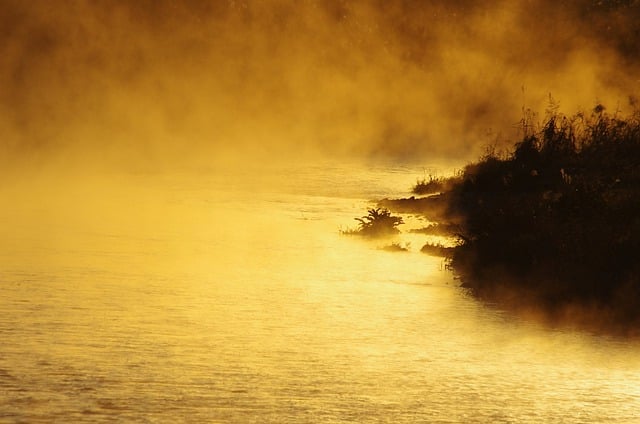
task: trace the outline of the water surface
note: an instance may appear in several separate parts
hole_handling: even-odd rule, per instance
[[[638,342],[596,335],[565,328],[551,328],[512,315],[472,299],[442,267],[442,261],[419,253],[421,236],[404,234],[394,241],[411,242],[409,253],[393,253],[379,249],[389,241],[366,242],[340,235],[338,229],[355,224],[353,217],[365,214],[368,199],[399,195],[420,176],[420,169],[321,165],[255,173],[107,174],[84,179],[21,178],[2,185],[0,285],[0,422],[392,422],[637,422],[640,418],[640,354]]]

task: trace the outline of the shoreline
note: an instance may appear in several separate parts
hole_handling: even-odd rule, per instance
[[[467,165],[460,174],[432,185],[444,191],[417,197],[379,200],[378,206],[397,213],[418,214],[439,225],[425,228],[425,235],[432,231],[447,232],[459,241],[454,247],[446,249],[436,245],[425,245],[424,252],[447,257],[450,267],[465,286],[479,298],[500,303],[518,310],[534,311],[546,320],[602,329],[609,328],[617,333],[640,335],[640,220],[640,113],[626,119],[607,116],[601,109],[582,121],[554,115],[536,132],[528,134],[507,154],[488,153],[477,162]]]

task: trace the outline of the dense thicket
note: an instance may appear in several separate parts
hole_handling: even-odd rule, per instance
[[[558,303],[577,300],[615,306],[622,315],[639,316],[640,296],[640,117],[639,113],[623,118],[606,114],[599,105],[590,116],[579,114],[572,117],[553,115],[536,131],[528,130],[512,152],[506,155],[488,154],[478,162],[468,165],[457,179],[453,181],[448,195],[449,215],[459,219],[461,244],[454,250],[452,266],[461,273],[466,284],[478,288],[488,287],[499,278],[538,294],[547,302]]]

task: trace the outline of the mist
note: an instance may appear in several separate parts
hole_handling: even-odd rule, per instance
[[[640,87],[640,0],[482,0],[0,0],[0,259],[0,418],[14,422],[181,422],[350,422],[635,422],[640,409],[639,298],[640,182],[638,120],[627,126],[608,116],[637,111]],[[521,162],[500,153],[522,138],[522,114],[544,122],[546,111],[572,116],[583,109],[587,118],[572,132],[559,122],[529,141]],[[603,148],[579,151],[585,145],[563,136],[603,135]],[[441,184],[429,193],[410,193],[415,181]],[[587,120],[596,105],[604,105],[603,121]],[[562,286],[560,278],[576,270],[579,277]],[[600,122],[599,132],[588,132],[590,122]],[[608,254],[600,257],[587,251],[593,246]],[[438,258],[455,250],[467,255]]]
[[[463,163],[476,157],[487,144],[513,139],[524,108],[543,115],[552,95],[554,109],[568,113],[590,109],[599,102],[612,110],[633,109],[638,88],[639,4],[634,1],[514,1],[317,1],[119,1],[4,1],[0,9],[0,151],[3,167],[82,167],[169,168],[187,166],[232,166],[323,158]]]

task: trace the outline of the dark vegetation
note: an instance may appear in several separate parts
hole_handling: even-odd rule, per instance
[[[413,194],[420,195],[433,194],[445,191],[448,185],[448,180],[444,177],[438,177],[433,174],[430,174],[427,179],[426,177],[417,181],[412,190]]]
[[[416,233],[437,236],[449,236],[457,234],[460,229],[459,225],[448,223],[432,223],[427,226],[417,229],[413,229],[409,231],[412,233]]]
[[[408,252],[410,244],[406,243],[403,245],[397,242],[394,242],[390,244],[383,247],[382,246],[382,250],[388,251],[391,252]]]
[[[426,245],[425,251],[450,256],[450,264],[466,286],[480,295],[500,297],[508,292],[511,300],[532,302],[552,313],[578,309],[598,311],[608,320],[637,327],[640,322],[640,112],[624,118],[606,113],[602,106],[597,106],[592,113],[569,116],[551,114],[543,125],[534,127],[529,119],[523,120],[524,136],[509,153],[499,154],[492,150],[477,162],[467,165],[459,175],[448,180],[446,193],[428,197],[380,201],[384,206],[400,212],[421,212],[431,220],[439,222],[460,240],[458,246],[445,252],[438,246]],[[424,231],[438,231],[435,226]]]
[[[368,210],[368,214],[360,218],[355,218],[355,220],[359,222],[357,229],[352,229],[343,231],[343,234],[352,235],[358,235],[372,237],[376,237],[385,236],[398,233],[397,225],[403,224],[403,217],[391,215],[391,212],[385,208],[377,207]]]
[[[450,196],[448,192],[436,195],[431,195],[427,197],[414,197],[399,199],[383,199],[378,202],[379,206],[392,210],[399,213],[412,214],[420,214],[426,216],[431,222],[437,222],[441,225],[456,225],[450,222],[449,204],[448,200]]]
[[[421,248],[421,252],[426,253],[430,255],[442,257],[447,258],[451,258],[452,255],[455,249],[454,247],[445,247],[444,245],[437,243],[427,243]]]

